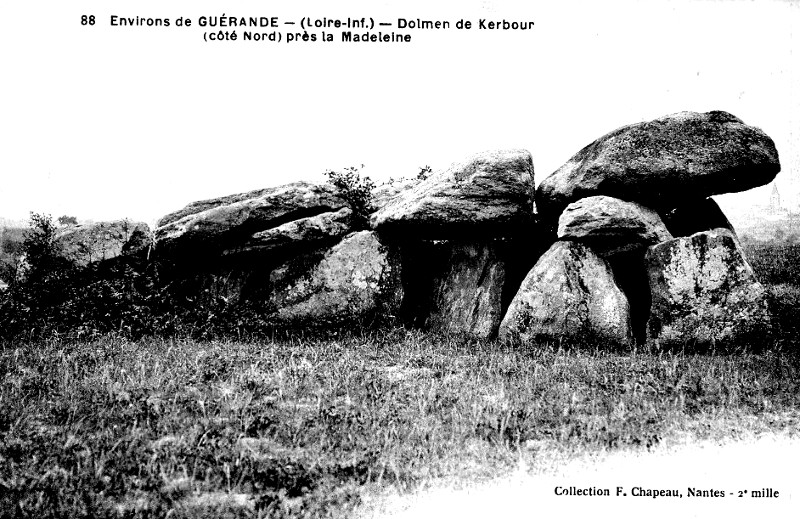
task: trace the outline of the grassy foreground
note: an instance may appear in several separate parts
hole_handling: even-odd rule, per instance
[[[510,472],[523,458],[534,467],[541,452],[648,449],[682,433],[713,440],[766,432],[794,433],[800,423],[800,357],[779,351],[755,355],[616,354],[590,351],[510,349],[491,343],[465,343],[398,330],[379,334],[331,339],[287,339],[246,343],[151,340],[133,342],[112,337],[86,343],[55,342],[5,346],[0,353],[0,517],[347,517],[367,495],[391,488],[405,493],[440,477],[479,481]]]

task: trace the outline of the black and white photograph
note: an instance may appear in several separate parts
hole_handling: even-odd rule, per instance
[[[100,1],[38,1],[0,4],[0,518],[443,518],[654,517],[797,518],[800,499],[800,0],[500,0]]]

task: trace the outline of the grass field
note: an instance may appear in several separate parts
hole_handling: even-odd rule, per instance
[[[470,343],[399,330],[364,335],[325,339],[294,337],[256,342],[200,342],[150,339],[136,342],[110,337],[87,343],[50,342],[6,345],[0,352],[0,515],[8,517],[349,517],[389,495],[406,495],[447,481],[448,485],[479,484],[520,472],[537,473],[554,464],[573,463],[599,455],[654,452],[687,441],[712,443],[774,435],[796,440],[800,416],[800,356],[779,350],[757,355],[705,355],[613,353],[592,350],[564,351],[545,345],[536,349],[512,349],[492,343]]]

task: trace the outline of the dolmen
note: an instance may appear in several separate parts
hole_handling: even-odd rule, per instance
[[[531,154],[525,150],[495,150],[474,155],[421,179],[376,187],[367,216],[354,214],[346,195],[329,184],[300,182],[193,203],[160,219],[155,230],[155,258],[170,267],[182,289],[230,301],[248,301],[259,305],[265,317],[288,326],[390,317],[406,324],[441,333],[527,344],[583,343],[596,347],[631,347],[642,343],[658,348],[698,349],[762,338],[771,325],[766,293],[744,256],[734,229],[711,196],[750,189],[771,182],[781,169],[775,145],[765,133],[726,112],[683,112],[617,129],[583,148],[536,187]]]

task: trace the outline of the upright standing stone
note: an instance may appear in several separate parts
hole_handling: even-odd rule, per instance
[[[396,254],[380,242],[374,232],[362,231],[350,235],[326,252],[319,263],[299,277],[282,281],[269,296],[268,305],[275,309],[274,317],[279,321],[290,323],[322,324],[343,322],[364,317],[374,317],[379,314],[395,314],[399,308],[402,297],[400,264]]]
[[[608,263],[584,245],[576,242],[558,241],[538,261],[523,282],[500,325],[499,336],[504,340],[525,342],[541,340],[576,343],[597,347],[601,343],[629,346],[632,342],[628,301],[623,293],[617,286]]]
[[[490,338],[495,336],[502,317],[502,296],[506,277],[505,264],[499,256],[497,249],[491,242],[479,243],[453,244],[449,260],[449,271],[439,283],[435,293],[433,309],[429,319],[430,328],[437,331],[481,338]]]
[[[704,348],[717,345],[745,343],[764,339],[769,329],[770,320],[765,289],[756,279],[752,269],[743,256],[732,233],[724,229],[716,229],[676,239],[651,247],[646,256],[652,300],[647,329],[648,340],[661,347],[670,348],[675,347]]]

